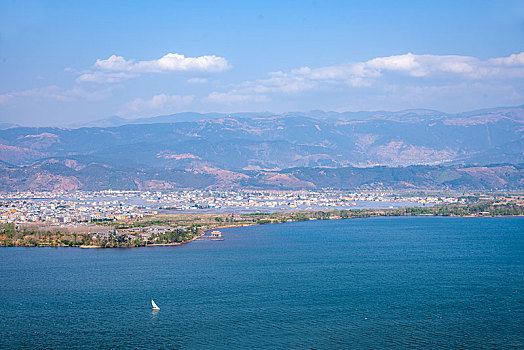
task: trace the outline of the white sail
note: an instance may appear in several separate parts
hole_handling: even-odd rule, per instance
[[[152,307],[154,310],[158,310],[160,309],[153,300],[151,300],[152,306]]]

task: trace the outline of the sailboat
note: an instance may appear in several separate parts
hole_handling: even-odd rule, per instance
[[[158,310],[160,309],[152,299],[151,301],[153,310]]]

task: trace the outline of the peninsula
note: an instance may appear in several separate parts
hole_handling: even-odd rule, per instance
[[[156,245],[178,245],[190,242],[204,235],[207,231],[220,228],[315,220],[359,218],[383,216],[404,216],[425,215],[474,217],[497,216],[524,216],[524,197],[520,195],[493,195],[470,203],[439,204],[432,206],[391,208],[385,209],[345,209],[260,213],[262,212],[236,214],[226,213],[194,213],[156,214],[145,217],[125,218],[110,221],[106,220],[93,223],[83,223],[72,226],[53,226],[43,223],[0,223],[0,246],[77,247],[94,248],[141,247]]]

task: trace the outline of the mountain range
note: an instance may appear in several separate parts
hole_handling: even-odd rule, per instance
[[[318,111],[286,113],[277,115],[269,113],[204,114],[190,113],[131,120],[115,117],[99,121],[90,126],[71,128],[43,127],[10,127],[0,130],[0,190],[78,188],[82,189],[117,188],[161,189],[247,186],[257,188],[431,188],[481,189],[504,188],[518,189],[524,187],[521,165],[524,161],[524,105],[451,114],[430,110],[408,110],[396,112],[328,112]]]

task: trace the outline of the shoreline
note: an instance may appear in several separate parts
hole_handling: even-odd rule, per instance
[[[22,244],[6,245],[0,247],[62,247],[86,249],[102,249],[125,248],[142,248],[152,246],[175,246],[184,245],[200,239],[213,230],[217,230],[240,227],[247,227],[259,225],[274,224],[292,222],[301,222],[321,220],[334,220],[364,218],[383,217],[400,217],[405,216],[418,217],[429,217],[427,216],[440,217],[469,218],[499,218],[524,217],[524,214],[504,215],[493,215],[477,213],[470,213],[463,215],[435,213],[416,213],[406,212],[402,213],[394,212],[392,213],[387,210],[380,209],[361,212],[353,212],[353,216],[340,216],[341,212],[303,212],[299,213],[295,212],[281,213],[266,213],[268,219],[262,219],[260,218],[256,221],[247,221],[240,223],[236,223],[221,225],[217,223],[213,223],[208,229],[186,241],[165,243],[153,243],[144,245],[132,246],[121,246],[105,247],[92,244],[72,246],[63,244],[53,245],[46,244],[46,242],[40,242],[33,245]],[[329,215],[315,218],[314,213],[320,213]],[[288,215],[283,217],[270,217],[270,215]],[[299,217],[297,214],[304,215]]]

